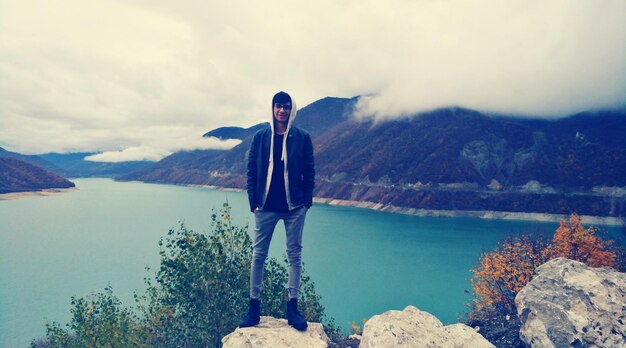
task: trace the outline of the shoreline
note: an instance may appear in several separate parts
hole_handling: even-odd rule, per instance
[[[520,212],[467,210],[441,210],[409,208],[364,201],[357,201],[318,197],[312,199],[316,203],[338,206],[346,206],[399,214],[427,217],[460,217],[475,218],[497,220],[510,220],[527,221],[550,222],[558,223],[563,219],[569,219],[569,215],[527,212]],[[601,225],[620,226],[626,222],[626,218],[584,215],[580,215],[584,222],[591,225]],[[182,186],[211,189],[229,192],[244,192],[247,190],[235,188],[227,188],[214,185],[183,184]]]
[[[438,210],[424,209],[401,207],[379,203],[336,199],[330,198],[321,198],[315,197],[313,202],[324,204],[339,206],[345,206],[375,210],[385,212],[426,217],[462,217],[501,220],[518,220],[527,221],[554,222],[558,223],[563,219],[569,219],[569,215],[540,213],[493,211]],[[597,225],[621,226],[624,222],[623,218],[583,215],[579,215],[586,224]]]
[[[78,190],[75,186],[71,188],[55,188],[45,189],[37,191],[33,191],[13,192],[0,194],[0,200],[13,200],[25,198],[29,197],[46,196],[53,196],[58,195],[62,193],[71,192]]]
[[[203,188],[216,190],[228,192],[245,192],[247,191],[243,189],[233,188],[228,188],[212,185],[207,185],[191,184],[187,184],[189,185],[184,185],[184,186],[196,188]]]

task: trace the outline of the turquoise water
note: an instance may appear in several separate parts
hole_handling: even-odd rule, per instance
[[[32,197],[0,202],[0,347],[26,347],[32,338],[43,337],[45,321],[69,322],[70,296],[84,296],[93,291],[101,291],[108,283],[125,303],[132,304],[133,290],[144,291],[143,278],[154,273],[145,271],[146,265],[154,269],[158,264],[158,240],[181,220],[194,230],[207,231],[210,209],[220,207],[227,199],[233,208],[233,221],[238,224],[253,224],[245,193],[175,186],[137,183],[120,183],[105,179],[76,179],[77,191],[46,197]],[[469,271],[481,251],[492,248],[507,235],[530,231],[551,235],[557,225],[553,223],[407,216],[354,208],[316,204],[309,212],[305,229],[303,257],[307,271],[314,281],[329,315],[344,327],[390,309],[401,309],[410,304],[434,314],[445,323],[455,322],[465,311],[464,305],[469,299]],[[278,227],[269,253],[281,259],[284,252],[284,228]]]

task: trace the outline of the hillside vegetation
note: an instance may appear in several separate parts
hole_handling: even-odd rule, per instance
[[[59,188],[66,188],[75,187],[75,184],[66,179],[61,177],[33,164],[21,160],[16,158],[6,157],[0,157],[0,194],[7,193],[16,192],[39,191],[44,189]]]
[[[602,216],[625,216],[626,195],[626,124],[626,110],[613,110],[583,113],[555,120],[520,118],[486,114],[462,108],[444,108],[395,120],[381,121],[351,118],[357,99],[325,98],[300,109],[295,124],[311,132],[315,145],[317,177],[315,196],[319,197],[379,203],[408,208],[454,210],[485,210],[566,214],[573,213]],[[253,134],[262,124],[245,129],[232,127],[219,128],[206,134],[223,138],[240,137],[243,143],[229,150],[211,150],[175,153],[150,167],[118,178],[122,180],[137,180],[149,182],[210,185],[234,188],[245,188],[245,157]]]

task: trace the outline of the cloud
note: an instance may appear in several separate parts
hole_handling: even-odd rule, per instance
[[[158,161],[167,155],[167,152],[143,146],[137,146],[135,147],[130,147],[120,151],[109,151],[85,157],[85,160],[96,162],[114,162],[137,161]]]
[[[444,106],[461,106],[480,110],[521,115],[552,117],[565,116],[576,112],[605,107],[617,107],[626,105],[626,2],[604,1],[597,3],[573,1],[521,2],[494,2],[470,1],[464,4],[456,3],[456,13],[445,12],[439,5],[415,30],[405,29],[413,33],[410,41],[419,42],[422,47],[407,50],[387,72],[389,76],[386,83],[360,100],[357,115],[391,118]],[[401,45],[411,47],[409,40]]]
[[[122,151],[128,148],[150,147],[151,131],[171,129],[184,138],[222,126],[247,126],[267,120],[271,96],[278,90],[289,91],[301,107],[326,96],[351,97],[364,94],[357,112],[362,117],[392,118],[438,107],[454,105],[494,112],[556,117],[590,109],[626,105],[626,2],[619,0],[488,1],[484,0],[442,1],[339,1],[321,0],[313,2],[186,1],[184,5],[166,0],[63,0],[48,2],[29,0],[3,0],[0,4],[0,146],[24,153],[79,151]]]
[[[157,161],[177,151],[186,151],[202,149],[212,149],[227,150],[241,143],[241,140],[235,139],[221,140],[215,137],[209,137],[205,138],[194,138],[190,139],[185,143],[180,143],[177,138],[175,142],[171,138],[169,142],[154,142],[149,145],[132,146],[118,151],[107,151],[86,157],[85,160],[97,162],[114,162],[137,161]]]

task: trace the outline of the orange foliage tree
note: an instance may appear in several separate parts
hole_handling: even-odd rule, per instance
[[[517,294],[532,278],[535,268],[550,259],[558,257],[564,257],[582,262],[592,267],[614,266],[616,261],[616,253],[610,249],[611,241],[605,241],[597,235],[597,230],[593,226],[585,229],[579,215],[571,214],[569,221],[561,220],[560,225],[553,235],[552,242],[548,244],[530,236],[522,236],[514,237],[498,245],[497,249],[482,254],[476,267],[471,270],[473,275],[470,281],[473,287],[474,299],[474,307],[470,317],[486,309],[489,313],[495,311],[501,314],[515,314],[515,308],[514,298]]]
[[[508,314],[516,312],[514,300],[516,295],[530,280],[534,273],[535,268],[546,261],[543,251],[547,247],[541,240],[528,235],[512,237],[500,244],[495,250],[482,254],[478,266],[472,269],[473,277],[471,281],[473,288],[475,309],[474,314],[486,309],[495,309],[501,313]]]
[[[559,228],[555,232],[552,243],[544,252],[548,259],[559,257],[563,257],[582,262],[591,267],[601,267],[603,266],[614,267],[616,259],[616,254],[609,249],[612,242],[604,240],[596,235],[597,230],[592,226],[585,229],[582,223],[582,219],[577,214],[571,214],[569,222],[561,220]]]
[[[583,262],[592,267],[614,266],[616,261],[616,253],[610,249],[611,244],[598,236],[594,227],[584,228],[580,217],[573,213],[568,221],[562,219],[549,244],[536,237],[529,235],[513,237],[501,243],[492,251],[483,253],[476,266],[471,270],[474,299],[467,323],[472,326],[479,326],[484,337],[498,346],[516,347],[523,345],[519,338],[520,325],[515,304],[515,296],[532,278],[535,272],[535,268],[552,258],[564,257]]]

